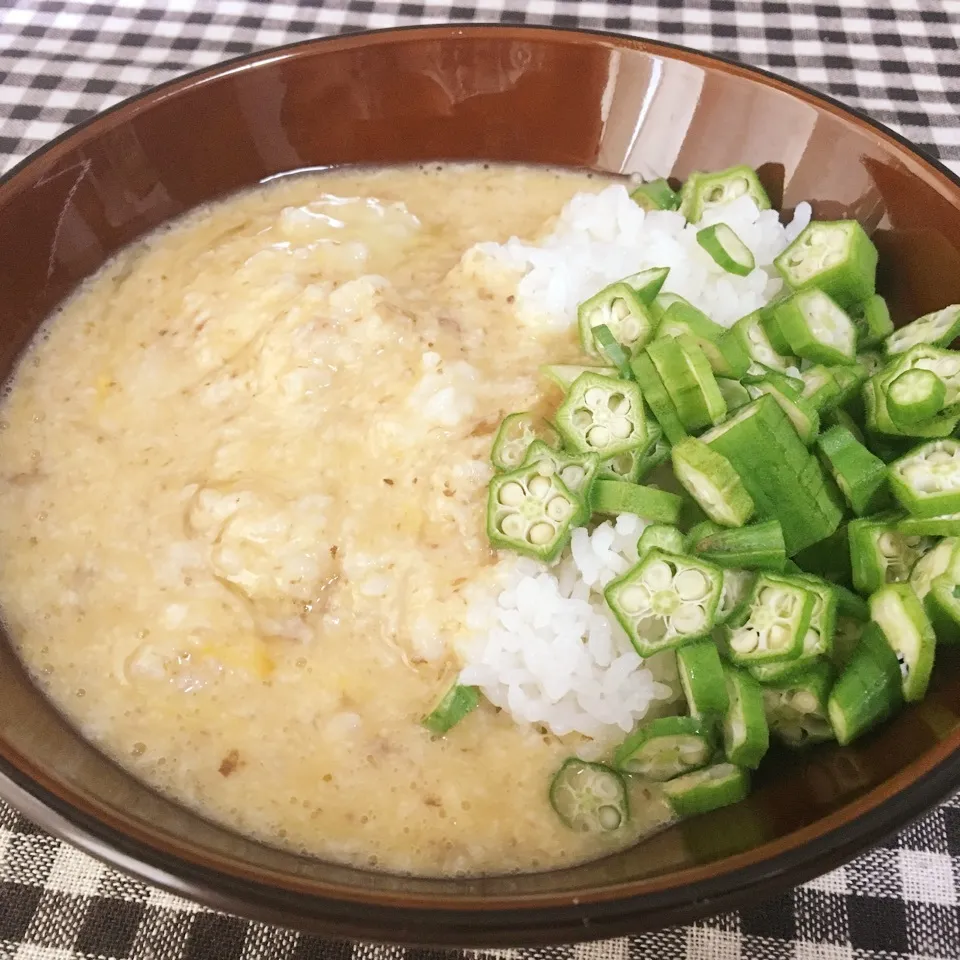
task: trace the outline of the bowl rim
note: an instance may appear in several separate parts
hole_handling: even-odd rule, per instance
[[[595,939],[681,923],[767,897],[842,864],[907,825],[960,787],[960,730],[956,730],[888,780],[811,825],[712,864],[687,867],[668,875],[669,883],[655,877],[557,893],[455,897],[345,889],[336,884],[287,878],[282,886],[268,881],[271,874],[260,869],[240,870],[214,855],[195,856],[189,844],[158,846],[145,829],[121,813],[106,817],[76,793],[67,801],[28,758],[0,740],[0,796],[47,831],[114,868],[180,896],[255,920],[290,925],[329,936],[448,946],[497,946]],[[22,174],[45,168],[60,145],[92,136],[96,126],[120,112],[135,115],[178,92],[274,61],[297,57],[320,46],[348,50],[383,43],[518,33],[564,43],[630,48],[754,81],[806,101],[893,144],[897,157],[960,209],[960,177],[898,133],[829,95],[731,57],[615,31],[492,22],[447,22],[355,31],[310,38],[234,57],[180,75],[128,97],[63,132],[0,175],[0,200]]]

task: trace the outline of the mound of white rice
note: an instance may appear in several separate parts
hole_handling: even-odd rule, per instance
[[[527,322],[565,326],[575,322],[578,304],[611,283],[642,269],[666,266],[671,268],[663,290],[680,294],[724,327],[762,306],[775,296],[783,284],[772,265],[774,259],[810,220],[810,206],[799,203],[792,223],[784,228],[776,210],[760,211],[748,196],[707,212],[700,224],[690,225],[680,213],[669,211],[646,212],[630,199],[626,186],[617,183],[596,194],[579,193],[565,205],[552,232],[536,245],[512,237],[506,244],[479,243],[473,251],[524,273],[518,287],[519,316]],[[753,252],[757,266],[746,278],[730,274],[717,265],[696,240],[697,230],[720,221],[727,223]]]
[[[636,543],[646,521],[624,514],[613,523],[575,530],[570,547],[555,567],[504,555],[497,565],[498,596],[476,597],[469,610],[461,682],[479,687],[491,702],[507,711],[518,722],[541,724],[559,735],[578,733],[595,740],[595,747],[620,739],[658,702],[677,697],[675,657],[668,653],[643,662],[607,607],[601,590],[615,577],[637,562]],[[709,212],[699,225],[688,224],[679,212],[644,212],[630,198],[624,185],[613,185],[596,194],[578,193],[564,208],[551,233],[536,245],[513,238],[505,244],[481,243],[467,253],[474,263],[492,263],[522,273],[517,290],[518,313],[522,321],[562,328],[575,324],[578,304],[612,282],[645,268],[667,266],[671,269],[663,290],[683,296],[725,327],[767,303],[782,287],[771,262],[810,221],[810,205],[800,203],[789,226],[781,225],[776,210],[760,211],[747,196]],[[754,253],[757,266],[747,277],[739,277],[723,271],[695,240],[698,228],[721,221],[730,225]]]
[[[531,560],[506,557],[500,561],[501,591],[494,601],[476,600],[469,611],[467,625],[475,634],[464,650],[467,660],[460,682],[478,686],[491,702],[508,711],[516,721],[543,724],[559,735],[575,732],[602,740],[622,738],[647,712],[653,701],[673,698],[673,687],[660,681],[639,656],[605,604],[602,590],[611,580],[637,562],[637,541],[646,522],[633,515],[622,515],[613,523],[604,521],[591,532],[582,527],[575,530],[570,550],[553,569]]]

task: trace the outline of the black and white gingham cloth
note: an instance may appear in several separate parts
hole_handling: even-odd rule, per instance
[[[409,0],[315,0],[283,3],[252,0],[119,0],[111,3],[50,0],[0,0],[0,171],[8,168],[63,130],[123,98],[192,69],[261,48],[329,33],[429,22],[503,21],[607,29],[675,42],[741,59],[820,89],[886,123],[960,174],[960,0],[660,0],[656,3],[609,0]],[[888,844],[835,871],[774,900],[690,926],[595,944],[506,952],[510,960],[957,960],[960,955],[960,798],[952,800]],[[442,960],[437,953],[328,941],[211,912],[120,875],[44,833],[0,803],[0,960],[71,960],[78,957],[163,960]]]

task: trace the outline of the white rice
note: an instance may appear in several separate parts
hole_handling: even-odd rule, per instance
[[[748,196],[709,211],[698,225],[688,224],[680,213],[669,211],[645,212],[631,200],[625,186],[616,183],[597,194],[578,193],[564,207],[551,233],[536,245],[513,237],[506,244],[482,243],[475,246],[473,254],[488,257],[504,265],[525,272],[518,286],[518,312],[522,321],[563,327],[575,323],[578,304],[609,284],[642,269],[665,266],[671,269],[663,289],[683,296],[724,327],[769,302],[783,285],[771,263],[810,219],[810,204],[799,203],[792,223],[784,228],[776,210],[760,211]],[[723,271],[695,240],[698,229],[720,221],[727,223],[753,252],[757,267],[744,278]]]
[[[614,522],[575,530],[570,547],[554,567],[504,554],[495,567],[496,595],[476,595],[469,607],[461,682],[479,687],[491,702],[509,712],[515,721],[542,725],[558,735],[577,733],[593,740],[595,750],[622,738],[655,704],[677,698],[676,663],[672,653],[642,661],[606,605],[602,590],[611,580],[637,562],[636,543],[646,522],[632,515],[622,515]],[[551,233],[536,245],[512,237],[506,244],[480,243],[466,254],[472,266],[487,264],[518,271],[518,315],[523,322],[563,328],[575,323],[578,304],[610,283],[639,270],[660,266],[671,267],[664,289],[683,296],[725,327],[767,303],[782,287],[771,262],[810,221],[810,204],[800,203],[789,226],[781,226],[776,210],[761,211],[746,197],[709,212],[698,226],[687,224],[679,212],[644,212],[630,198],[625,187],[615,184],[596,194],[579,193],[565,206]],[[757,266],[747,277],[725,273],[696,242],[696,230],[720,220],[730,225],[753,252]]]

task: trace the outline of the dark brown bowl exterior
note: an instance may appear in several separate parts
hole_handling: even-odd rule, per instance
[[[807,91],[762,73],[678,48],[621,37],[544,29],[439,26],[314,41],[246,58],[183,78],[121,105],[49,146],[0,181],[0,372],[6,374],[44,316],[118,248],[173,216],[283,171],[319,166],[459,159],[556,164],[620,173],[673,174],[743,163],[759,168],[777,203],[788,209],[808,198],[822,217],[855,216],[869,228],[882,252],[880,286],[900,320],[960,299],[960,182],[893,135]],[[0,794],[40,824],[121,870],[221,909],[330,935],[435,944],[512,945],[603,937],[676,923],[759,899],[831,868],[876,842],[960,786],[960,657],[941,650],[931,695],[853,749],[824,747],[767,772],[749,802],[681,825],[624,854],[550,874],[458,881],[402,878],[308,860],[239,837],[152,793],[80,739],[29,682],[5,642],[0,647]]]

